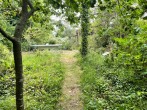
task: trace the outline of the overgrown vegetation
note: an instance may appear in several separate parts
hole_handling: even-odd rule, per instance
[[[0,76],[2,76],[6,74],[7,72],[8,67],[9,69],[9,71],[12,65],[12,61],[11,63],[12,59],[12,54],[11,54],[6,46],[0,43],[0,48],[1,46],[0,51]]]
[[[83,73],[81,82],[83,95],[84,105],[84,109],[87,110],[105,110],[103,109],[116,110],[145,110],[147,107],[147,87],[146,82],[147,84],[146,78],[139,79],[135,77],[134,72],[134,71],[128,69],[123,67],[124,66],[118,66],[118,63],[109,63],[107,58],[105,58],[97,53],[93,52],[92,52],[83,60],[81,60],[82,70],[83,68]],[[119,64],[123,64],[120,61]]]
[[[107,1],[99,3],[95,10],[91,10],[94,14],[97,13],[99,14],[94,16],[95,19],[94,22],[90,24],[89,43],[88,49],[90,50],[88,55],[84,58],[80,58],[80,64],[82,65],[83,73],[81,81],[82,89],[83,93],[84,109],[87,110],[106,110],[104,109],[113,110],[145,110],[147,107],[147,56],[147,40],[146,33],[147,35],[146,21],[140,17],[144,11],[143,7],[147,5],[144,3],[131,0],[126,2],[118,0],[116,2],[109,0],[111,1]]]
[[[48,52],[38,52],[32,53],[28,52],[30,50],[30,45],[47,44],[62,44],[62,49],[71,50],[73,49],[80,50],[81,54],[80,63],[83,70],[83,74],[81,82],[83,94],[84,105],[84,109],[89,110],[102,110],[106,109],[111,110],[145,110],[147,107],[147,38],[147,11],[147,2],[144,0],[51,0],[53,1],[45,0],[21,0],[23,2],[11,0],[0,0],[0,44],[0,109],[8,110],[17,108],[19,110],[24,110],[23,97],[23,78],[21,49],[27,53],[23,53],[24,57],[24,77],[25,81],[24,86],[24,91],[25,109],[32,110],[36,109],[47,110],[54,110],[58,102],[58,98],[61,94],[60,90],[62,84],[64,69],[59,59],[60,55]],[[14,52],[15,63],[12,62],[12,49]],[[16,107],[15,104],[15,99],[14,95],[16,95]],[[13,48],[10,42],[10,40],[13,44]],[[16,72],[14,76],[14,68]]]
[[[23,53],[24,59],[23,58],[24,64],[24,93],[25,109],[28,110],[54,110],[56,109],[56,106],[58,102],[58,99],[61,94],[61,88],[63,77],[64,72],[64,68],[61,63],[59,59],[60,59],[60,55],[59,54],[46,51],[38,51],[34,53]],[[0,85],[1,83],[0,90],[0,109],[5,110],[10,110],[15,109],[15,82],[14,71],[8,73],[3,76],[0,76]]]

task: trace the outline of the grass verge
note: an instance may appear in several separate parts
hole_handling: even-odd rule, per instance
[[[23,54],[24,70],[24,95],[25,109],[28,110],[55,110],[58,102],[59,97],[61,94],[61,89],[64,71],[64,67],[62,65],[60,61],[60,55],[56,53],[52,53],[47,51],[38,52],[40,51],[33,53],[27,53]],[[4,91],[0,93],[0,110],[15,110],[15,80],[14,73],[10,73],[0,78],[2,84],[5,85],[0,91]]]

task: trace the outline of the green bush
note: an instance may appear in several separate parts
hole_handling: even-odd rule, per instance
[[[26,41],[25,41],[21,43],[22,47],[22,51],[26,51],[25,52],[29,51],[30,47],[30,44]]]
[[[13,71],[14,71],[12,67],[13,67],[12,58],[12,52],[11,54],[7,47],[0,43],[0,48],[1,46],[0,51],[0,106],[4,107],[2,105],[4,104],[1,98],[3,98],[7,95],[13,94],[14,96],[14,86],[15,84]],[[10,103],[10,101],[8,101],[12,99],[10,99],[7,100],[6,98],[6,104]],[[7,109],[3,109],[2,107],[2,110],[9,110]],[[7,108],[7,105],[6,106]]]
[[[62,49],[67,50],[71,50],[72,48],[72,43],[69,42],[71,41],[67,41],[63,43],[62,48]]]
[[[114,60],[114,64],[118,66],[120,66],[129,70],[132,70],[133,74],[137,77],[139,78],[140,77],[145,77],[143,76],[147,75],[147,67],[146,69],[147,61],[147,46],[146,42],[147,38],[145,34],[147,33],[142,32],[144,33],[139,34],[135,36],[131,35],[126,38],[116,38],[115,40],[118,46],[117,47],[114,51],[115,54],[117,54],[117,56]]]
[[[0,43],[0,75],[2,75],[6,73],[6,71],[7,73],[10,68],[11,68],[12,64],[12,56],[10,52],[7,47]]]
[[[56,40],[54,39],[50,39],[48,43],[51,44],[56,44]]]

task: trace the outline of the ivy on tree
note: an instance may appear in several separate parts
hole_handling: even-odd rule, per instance
[[[81,27],[82,37],[82,41],[81,54],[83,57],[87,55],[88,49],[88,39],[87,41],[88,33],[88,21],[89,23],[88,14],[88,8],[87,4],[83,3],[82,6],[81,20]]]
[[[85,57],[87,55],[88,51],[88,37],[87,39],[88,35],[89,31],[88,32],[89,18],[89,12],[88,11],[90,7],[94,7],[95,3],[96,5],[96,0],[90,0],[86,1],[88,0],[83,0],[81,3],[81,8],[82,6],[81,13],[81,26],[82,40],[81,53],[82,57]]]

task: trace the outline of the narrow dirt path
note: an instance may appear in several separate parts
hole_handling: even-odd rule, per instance
[[[60,105],[62,109],[59,110],[82,110],[83,106],[82,108],[82,102],[80,96],[81,98],[80,84],[79,84],[81,72],[82,72],[79,66],[77,65],[76,64],[77,59],[73,56],[79,51],[63,51],[61,56],[61,60],[65,66],[66,70],[65,77],[63,84],[62,91],[62,95],[60,99],[60,104],[58,105]]]

